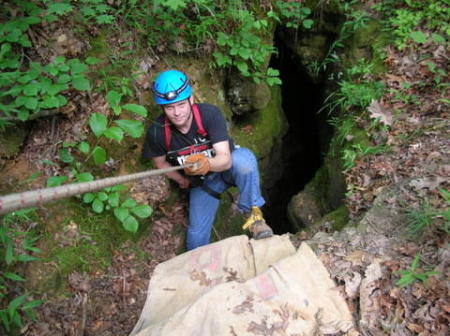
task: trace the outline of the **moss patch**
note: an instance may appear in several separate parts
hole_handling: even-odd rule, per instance
[[[258,159],[261,159],[269,154],[276,138],[282,136],[286,124],[282,110],[281,103],[281,87],[275,86],[271,88],[272,98],[267,106],[263,109],[257,111],[248,118],[244,125],[237,125],[231,130],[231,134],[236,143],[253,151]]]
[[[7,158],[17,155],[27,135],[27,128],[22,124],[7,127],[4,132],[0,132],[0,158]]]
[[[388,42],[389,37],[387,33],[383,32],[380,22],[377,20],[369,20],[366,25],[356,30],[352,36],[352,38],[346,41],[346,48],[343,57],[342,68],[349,68],[362,59],[365,59],[373,65],[373,73],[381,73],[385,72],[383,48]]]
[[[238,211],[233,209],[232,202],[232,198],[235,198],[237,196],[238,192],[237,188],[233,187],[228,190],[222,194],[221,201],[216,217],[212,234],[211,241],[216,241],[224,239],[228,237],[241,235],[246,233],[242,230],[242,226],[244,222],[244,218]]]
[[[338,208],[323,217],[324,222],[325,221],[329,221],[332,225],[332,229],[337,231],[342,229],[346,226],[349,221],[349,213],[347,208],[343,205]]]
[[[74,271],[83,272],[90,272],[102,270],[111,265],[114,250],[125,246],[143,257],[137,245],[138,238],[148,231],[148,225],[141,223],[139,232],[135,234],[125,231],[111,213],[96,214],[91,211],[79,201],[75,199],[70,199],[52,203],[47,207],[51,217],[42,220],[41,226],[42,236],[37,245],[43,250],[39,260],[29,265],[30,288],[38,292],[57,292],[63,288],[65,277]]]

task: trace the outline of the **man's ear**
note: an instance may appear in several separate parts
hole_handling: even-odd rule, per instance
[[[192,94],[189,98],[189,101],[192,106],[194,103],[194,98]]]

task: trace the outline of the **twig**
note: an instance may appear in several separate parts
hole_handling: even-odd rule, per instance
[[[222,240],[221,236],[219,234],[214,226],[212,226],[213,230],[215,234],[219,240]]]
[[[85,332],[87,316],[87,305],[88,297],[87,293],[85,293],[83,294],[82,307],[82,315],[81,322],[79,330],[78,336],[84,336]]]
[[[127,287],[127,282],[126,280],[127,276],[125,275],[125,271],[126,270],[122,269],[122,301],[124,306],[126,306],[126,298],[125,298]]]

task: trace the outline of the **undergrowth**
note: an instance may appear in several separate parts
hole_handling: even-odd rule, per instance
[[[0,309],[0,317],[3,329],[8,334],[13,330],[23,327],[24,323],[24,319],[36,319],[34,309],[42,304],[42,300],[33,299],[31,293],[27,292],[26,287],[27,281],[24,277],[24,264],[36,260],[35,254],[40,253],[40,249],[36,248],[36,243],[39,237],[35,235],[32,229],[35,216],[34,209],[27,209],[8,214],[0,218]]]

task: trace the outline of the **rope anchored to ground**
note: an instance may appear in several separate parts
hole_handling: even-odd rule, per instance
[[[163,174],[182,169],[196,164],[190,164],[188,165],[184,165],[160,169],[151,170],[143,172],[115,177],[111,177],[93,181],[70,184],[56,187],[46,188],[30,191],[12,194],[0,197],[0,215],[2,215],[17,210],[43,204],[52,201],[89,192],[93,192],[116,185],[144,179],[151,176]]]

